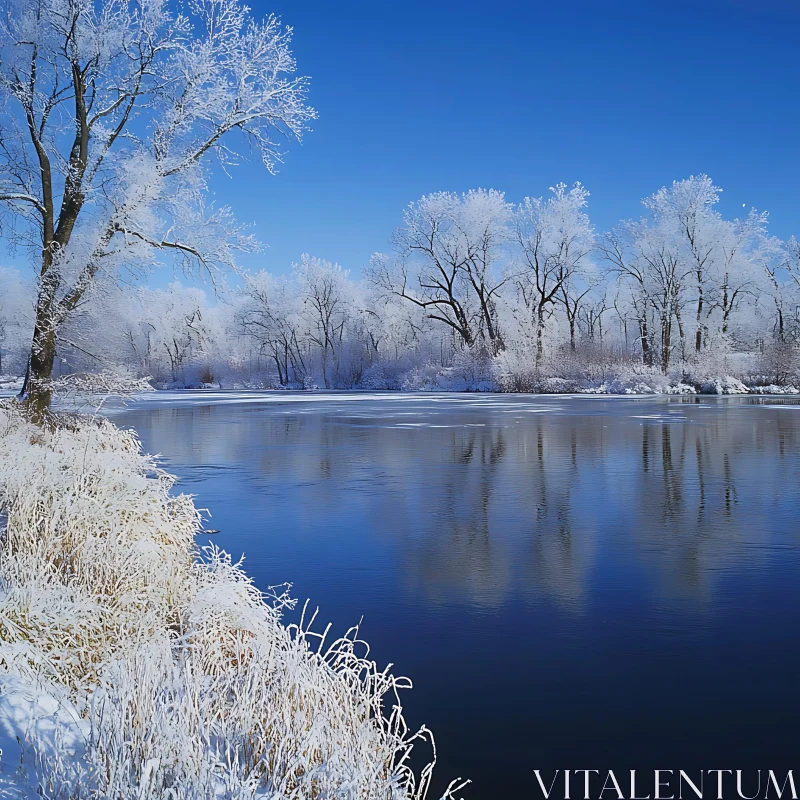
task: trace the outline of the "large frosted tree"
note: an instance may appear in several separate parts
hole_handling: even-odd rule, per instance
[[[594,231],[585,209],[588,204],[589,193],[578,181],[570,189],[562,182],[551,188],[552,195],[546,199],[526,197],[516,210],[514,217],[514,229],[521,256],[521,268],[514,268],[514,278],[523,303],[533,321],[535,330],[537,363],[541,361],[544,351],[544,337],[547,321],[560,302],[568,313],[573,349],[575,320],[583,294],[572,291],[578,276],[585,267],[587,257],[594,247]]]
[[[509,240],[508,223],[512,209],[501,191],[477,189],[463,194],[440,192],[424,196],[418,201],[409,205],[404,214],[404,224],[394,232],[394,242],[400,259],[394,260],[377,253],[370,263],[369,276],[373,283],[386,293],[409,301],[424,311],[427,317],[449,327],[468,348],[483,340],[490,345],[493,354],[502,351],[504,344],[497,318],[498,297],[505,280],[497,271],[503,245]]]
[[[768,214],[754,211],[742,219],[725,220],[715,208],[722,190],[714,184],[706,174],[674,182],[670,188],[664,187],[643,201],[656,224],[660,225],[676,254],[680,272],[691,295],[687,307],[694,330],[690,346],[697,353],[708,347],[713,333],[712,324],[723,334],[728,334],[731,318],[745,295],[756,291],[770,256],[770,246],[767,236]]]
[[[169,5],[161,0],[0,0],[0,205],[4,235],[32,251],[37,266],[38,292],[28,373],[23,394],[34,415],[41,415],[50,403],[49,383],[61,330],[78,308],[92,300],[93,289],[101,277],[115,279],[121,269],[139,269],[177,258],[183,268],[209,272],[233,265],[235,251],[254,245],[226,208],[215,207],[208,199],[208,175],[212,162],[225,171],[239,160],[238,149],[256,154],[271,173],[281,158],[281,139],[300,138],[314,112],[306,103],[307,79],[296,76],[290,48],[291,31],[273,17],[258,21],[236,0],[183,0]]]
[[[775,255],[785,252],[767,236],[767,215],[753,210],[743,219],[725,220],[715,209],[721,190],[705,175],[677,181],[642,200],[648,214],[639,220],[626,222],[605,236],[599,247],[618,279],[629,315],[638,325],[644,363],[652,365],[657,352],[662,368],[666,373],[676,353],[683,362],[720,344],[732,335],[731,321],[742,307],[773,286],[767,279],[772,267],[780,268],[784,262]]]

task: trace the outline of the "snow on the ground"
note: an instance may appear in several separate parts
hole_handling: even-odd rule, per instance
[[[79,718],[73,705],[65,698],[58,699],[49,687],[44,684],[37,685],[13,673],[0,674],[0,800],[42,800],[38,791],[37,768],[35,754],[28,742],[35,740],[42,743],[51,751],[60,753],[65,759],[77,759],[83,755],[88,734],[88,723]]]
[[[750,387],[749,391],[754,394],[775,395],[795,395],[800,394],[800,391],[793,385],[786,386],[770,384],[765,386],[756,386]]]
[[[282,624],[282,609],[293,603],[286,595],[265,597],[231,558],[211,545],[199,553],[193,543],[202,521],[190,497],[173,493],[175,479],[140,451],[136,437],[105,420],[69,417],[55,430],[26,423],[15,403],[0,404],[0,523],[3,527],[0,581],[0,799],[27,800],[37,797],[79,800],[102,797],[124,800],[223,798],[243,799],[324,796],[370,800],[423,800],[431,769],[415,775],[406,764],[412,748],[430,741],[429,731],[413,736],[403,720],[398,693],[410,684],[371,662],[355,628],[337,640],[312,631],[313,615],[293,627]]]
[[[642,382],[635,383],[614,381],[604,382],[592,387],[567,389],[566,385],[551,383],[548,387],[551,391],[523,393],[513,392],[411,391],[329,390],[214,390],[210,389],[162,390],[134,395],[124,403],[116,402],[106,404],[103,409],[104,415],[113,415],[136,405],[209,404],[280,404],[295,403],[311,405],[333,401],[347,403],[401,401],[408,404],[418,402],[503,403],[518,407],[514,398],[531,397],[598,397],[706,394],[715,395],[739,395],[752,394],[793,395],[800,393],[795,387],[773,385],[748,387],[730,375],[704,382],[699,393],[696,387],[680,382],[662,385]]]

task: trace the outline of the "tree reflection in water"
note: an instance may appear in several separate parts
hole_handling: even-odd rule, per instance
[[[531,768],[596,767],[788,767],[797,749],[799,645],[788,633],[800,625],[800,501],[800,403],[784,398],[589,398],[500,396],[282,395],[187,401],[162,396],[124,412],[119,421],[136,426],[147,449],[164,453],[185,484],[214,515],[215,541],[235,554],[247,553],[247,567],[260,587],[288,580],[341,629],[365,616],[364,632],[379,662],[393,661],[415,680],[409,712],[438,733],[441,778],[466,773],[477,780],[470,797],[529,796]],[[753,739],[751,731],[767,722],[770,734]]]

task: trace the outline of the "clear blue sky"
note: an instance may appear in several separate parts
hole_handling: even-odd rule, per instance
[[[383,249],[406,204],[426,192],[488,187],[504,190],[510,200],[545,193],[554,182],[580,180],[591,190],[590,213],[599,229],[640,213],[639,198],[676,179],[706,171],[724,190],[722,209],[726,214],[741,214],[742,203],[771,211],[771,227],[777,235],[800,234],[800,79],[800,2],[793,0],[597,0],[458,2],[443,1],[359,2],[352,0],[255,0],[255,13],[275,12],[296,29],[294,47],[300,71],[312,77],[311,101],[321,115],[302,147],[292,146],[277,178],[251,167],[215,182],[219,202],[231,202],[241,220],[253,221],[270,250],[246,264],[283,270],[304,251],[337,261],[357,272],[374,250]]]
[[[510,200],[542,195],[556,182],[581,180],[591,191],[590,214],[599,230],[641,213],[640,198],[679,178],[706,171],[724,190],[721,211],[735,217],[744,204],[771,211],[771,228],[776,235],[800,234],[800,0],[522,0],[357,2],[353,0],[251,0],[255,14],[276,13],[295,29],[294,49],[300,72],[312,77],[311,101],[321,115],[301,146],[291,145],[279,174],[275,178],[253,163],[213,179],[217,203],[230,203],[241,220],[255,223],[255,234],[270,247],[262,254],[243,259],[247,267],[283,271],[305,251],[339,262],[357,274],[374,250],[383,250],[407,203],[428,192],[483,187],[504,190]],[[152,282],[162,286],[170,277],[161,273]]]

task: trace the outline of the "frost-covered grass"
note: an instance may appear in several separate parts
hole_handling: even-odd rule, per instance
[[[4,525],[0,554],[0,738],[7,748],[1,763],[0,790],[12,797],[149,799],[154,798],[425,798],[433,764],[416,776],[407,763],[413,746],[431,738],[427,729],[412,735],[406,727],[398,694],[409,683],[376,666],[354,628],[338,640],[312,631],[308,615],[297,625],[282,624],[282,610],[292,603],[282,587],[265,597],[228,555],[213,547],[198,551],[193,542],[202,520],[190,497],[172,492],[175,479],[140,451],[136,436],[105,421],[65,416],[58,427],[43,429],[26,422],[12,403],[0,405],[0,526]]]

